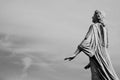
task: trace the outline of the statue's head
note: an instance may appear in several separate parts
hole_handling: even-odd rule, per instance
[[[94,14],[92,18],[92,22],[95,23],[103,23],[103,22],[105,15],[104,13],[98,10],[95,10]]]

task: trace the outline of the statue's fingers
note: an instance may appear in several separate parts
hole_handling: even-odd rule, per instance
[[[66,60],[68,60],[68,58],[63,59]]]
[[[64,58],[64,60],[67,60],[67,58]]]

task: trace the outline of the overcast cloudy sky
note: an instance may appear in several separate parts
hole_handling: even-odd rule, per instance
[[[119,18],[120,11],[119,6],[120,1],[118,0],[0,0],[0,80],[90,80],[90,71],[88,70],[84,70],[84,66],[88,63],[88,57],[82,53],[74,60],[70,62],[62,60],[67,56],[71,56],[75,50],[78,44],[81,42],[85,35],[91,23],[91,18],[93,14],[96,9],[104,11],[106,14],[106,22],[109,32],[109,53],[111,57],[112,62],[117,74],[120,78],[120,68],[119,70],[120,65],[119,60],[120,62],[120,52],[119,54],[120,46],[119,48],[120,42],[120,36],[119,38],[120,32],[120,16]]]

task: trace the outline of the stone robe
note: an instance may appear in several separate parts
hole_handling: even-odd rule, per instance
[[[89,64],[91,71],[92,80],[119,80],[119,79],[116,74],[113,68],[112,64],[110,60],[110,58],[107,51],[108,43],[108,32],[106,28],[107,27],[102,26],[102,24],[100,23],[94,23],[96,24],[92,24],[89,29],[84,39],[79,46],[85,54],[89,56],[90,63]]]

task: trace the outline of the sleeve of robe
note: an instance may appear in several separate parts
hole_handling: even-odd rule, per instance
[[[91,25],[85,37],[81,43],[81,44],[77,46],[80,47],[84,53],[90,57],[92,57],[93,56],[95,52],[94,53],[96,46],[96,42],[95,37],[94,33],[95,35],[94,31],[94,27],[95,26]]]

